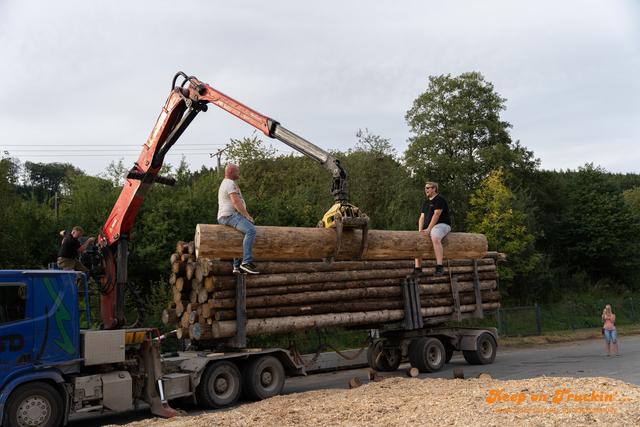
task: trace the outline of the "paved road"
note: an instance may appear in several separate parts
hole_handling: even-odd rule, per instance
[[[440,378],[453,379],[453,369],[463,369],[465,378],[471,378],[481,373],[489,374],[493,379],[508,380],[518,380],[543,376],[550,377],[608,377],[634,384],[640,385],[640,372],[637,368],[638,356],[640,352],[640,336],[619,338],[620,357],[613,356],[613,345],[611,349],[612,357],[606,358],[604,339],[571,343],[554,344],[536,348],[511,350],[499,348],[496,359],[492,365],[475,366],[467,364],[461,354],[456,353],[450,362],[440,372],[431,374],[420,374],[418,378]],[[366,384],[367,381],[368,368],[348,370],[330,373],[312,374],[306,377],[287,378],[283,394],[299,393],[311,390],[339,388],[348,389],[348,381],[357,376]],[[122,425],[154,416],[146,408],[136,412],[129,412],[118,414],[107,413],[100,415],[84,415],[71,419],[69,425],[73,427],[98,427],[110,424]],[[195,407],[183,407],[191,416],[209,412]],[[404,370],[410,365],[402,364],[398,371],[384,375],[404,376]]]

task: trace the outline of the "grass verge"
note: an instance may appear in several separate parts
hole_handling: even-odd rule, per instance
[[[547,332],[540,335],[509,337],[499,337],[498,342],[499,346],[507,348],[520,348],[533,347],[548,344],[579,341],[595,339],[604,339],[600,329],[593,329],[589,330],[578,330],[574,332],[570,331]],[[640,325],[630,325],[626,326],[617,326],[617,335],[620,337],[640,334]]]

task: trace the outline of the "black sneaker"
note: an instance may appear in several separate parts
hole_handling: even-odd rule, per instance
[[[234,265],[233,270],[233,274],[236,275],[242,275],[243,273],[240,267],[235,267]]]
[[[437,265],[435,270],[434,277],[439,277],[443,276],[444,272],[444,267],[441,265]]]
[[[253,263],[254,262],[248,262],[250,263],[242,264],[240,267],[241,270],[249,274],[259,274],[259,272]]]
[[[421,268],[414,268],[414,269],[410,274],[406,276],[407,279],[411,279],[419,277],[423,275],[424,274]]]

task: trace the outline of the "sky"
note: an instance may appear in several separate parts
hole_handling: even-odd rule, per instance
[[[615,173],[640,173],[640,2],[633,0],[540,0],[533,2],[504,0],[434,1],[327,0],[317,3],[294,1],[261,1],[67,0],[0,0],[0,150],[21,161],[70,163],[91,175],[103,174],[109,164],[121,160],[128,169],[136,161],[170,93],[172,79],[178,71],[194,76],[325,150],[346,150],[356,147],[359,128],[389,140],[401,157],[412,135],[404,117],[415,99],[428,89],[429,77],[479,71],[507,101],[500,118],[512,124],[511,138],[532,151],[544,170],[574,170],[589,162]],[[191,170],[215,166],[216,158],[211,156],[233,140],[255,136],[253,127],[212,105],[206,113],[200,113],[166,157],[165,162],[177,167],[183,155]],[[262,140],[284,154],[293,149],[258,132]]]

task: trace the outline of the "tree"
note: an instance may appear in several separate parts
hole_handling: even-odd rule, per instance
[[[569,262],[573,273],[585,271],[592,282],[607,277],[634,285],[639,273],[640,243],[640,221],[633,213],[629,204],[623,196],[619,186],[601,167],[595,167],[591,164],[585,164],[571,179],[563,196],[566,207],[560,219],[559,240],[561,251]]]
[[[639,219],[640,217],[640,187],[634,187],[636,188],[625,190],[623,191],[623,195],[629,204],[632,210]]]
[[[341,164],[347,172],[350,202],[371,218],[370,228],[375,229],[393,229],[397,230],[416,229],[419,210],[424,197],[421,185],[416,185],[411,178],[408,170],[396,157],[396,153],[388,139],[359,130],[357,134],[358,142],[355,149],[350,149],[345,153],[335,152],[336,156],[341,159]]]
[[[41,202],[50,198],[57,192],[60,191],[64,181],[67,175],[72,174],[80,175],[85,173],[69,163],[36,163],[27,161],[24,165],[24,187],[27,193],[35,195],[37,199]]]
[[[489,250],[503,252],[507,255],[507,260],[498,264],[497,268],[500,275],[501,284],[512,286],[517,276],[523,275],[532,270],[539,260],[540,256],[534,253],[533,248],[535,237],[529,233],[525,224],[527,220],[527,215],[515,208],[516,199],[513,193],[507,189],[503,182],[503,174],[501,170],[491,171],[487,178],[482,182],[481,186],[470,198],[471,209],[467,214],[468,232],[484,234],[488,241]]]
[[[453,78],[449,75],[431,76],[428,90],[418,97],[405,117],[413,135],[409,140],[409,146],[405,154],[406,164],[422,182],[434,181],[439,184],[441,193],[446,196],[451,206],[453,225],[462,229],[470,195],[488,175],[491,170],[502,168],[507,176],[521,170],[534,170],[540,162],[533,158],[533,154],[517,142],[513,143],[508,131],[512,126],[507,122],[500,119],[500,112],[506,109],[505,100],[495,91],[493,85],[477,72],[469,72]]]

